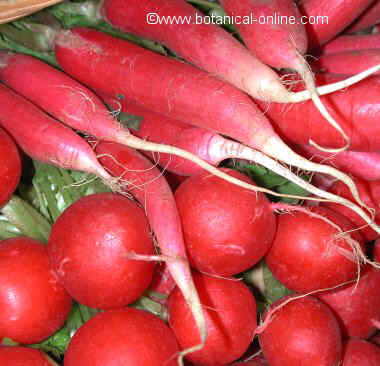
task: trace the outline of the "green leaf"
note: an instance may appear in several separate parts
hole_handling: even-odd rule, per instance
[[[4,215],[0,215],[0,240],[3,240],[15,237],[22,235],[21,231],[14,225],[8,221],[8,220]]]
[[[266,264],[264,264],[263,267],[263,275],[265,287],[264,295],[266,299],[269,303],[272,303],[283,297],[292,293],[292,291],[291,291],[284,286],[281,282],[276,279]]]
[[[140,128],[141,122],[143,121],[143,117],[138,116],[130,114],[123,112],[119,112],[117,116],[118,121],[125,127],[129,129],[132,129],[138,131]]]
[[[95,315],[101,311],[101,310],[91,308],[81,304],[75,303],[67,320],[65,327],[69,333],[71,338],[79,328]]]

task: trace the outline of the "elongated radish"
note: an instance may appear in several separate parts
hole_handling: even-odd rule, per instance
[[[113,143],[102,142],[96,146],[96,152],[101,155],[100,161],[113,175],[124,179],[130,183],[128,189],[144,207],[148,220],[157,240],[162,255],[168,258],[167,265],[168,269],[189,305],[199,331],[201,343],[205,342],[207,335],[206,325],[201,304],[195,287],[192,278],[186,255],[180,219],[178,213],[173,195],[169,186],[158,170],[152,163],[137,152],[125,146]]]
[[[294,95],[286,89],[275,72],[251,54],[228,33],[216,25],[206,24],[202,21],[203,14],[198,11],[184,0],[169,0],[147,1],[134,0],[126,2],[122,0],[104,0],[101,10],[108,22],[123,30],[164,43],[174,51],[193,64],[225,80],[254,97],[269,102],[275,102],[289,103],[311,98],[309,93]],[[207,39],[207,48],[204,47],[204,39]]]
[[[0,127],[0,162],[1,160],[0,169],[0,207],[7,203],[18,184],[20,178],[21,172],[21,161],[19,153],[17,148],[15,144],[9,135]]]
[[[370,6],[373,0],[334,0],[333,5],[330,0],[303,0],[299,2],[299,7],[303,15],[313,19],[313,21],[309,22],[306,26],[310,44],[310,48],[319,47],[335,37],[349,25],[362,13]]]
[[[346,31],[347,32],[349,33],[364,30],[379,23],[380,23],[380,3],[378,0],[374,0],[371,6],[364,11],[360,17],[358,17]]]
[[[367,49],[365,50],[360,50],[348,51],[325,55],[323,55],[311,64],[314,70],[338,74],[353,75],[379,63],[380,61],[380,49]],[[380,71],[375,74],[380,76]]]
[[[330,165],[342,170],[343,171],[356,177],[369,181],[373,181],[380,180],[380,153],[376,152],[345,151],[335,154],[325,153],[306,145],[298,146],[294,149],[307,158],[317,162]]]
[[[0,84],[0,102],[4,106],[0,111],[0,125],[7,130],[21,148],[30,156],[35,159],[69,169],[79,170],[97,175],[107,182],[113,181],[110,176],[102,167],[97,160],[95,155],[90,146],[70,129],[62,125],[50,117],[30,102],[17,94],[2,84]]]
[[[253,52],[255,56],[266,64],[279,69],[286,68],[296,70],[304,81],[307,89],[310,93],[313,102],[325,119],[344,137],[345,145],[339,150],[345,150],[349,145],[349,138],[342,129],[331,116],[321,101],[317,92],[313,74],[309,66],[304,57],[308,47],[307,35],[305,26],[301,23],[301,15],[296,5],[293,0],[273,0],[269,1],[255,0],[238,1],[230,0],[222,0],[221,2],[226,12],[234,17],[241,16],[247,18],[252,14],[258,19],[268,19],[278,17],[282,19],[294,19],[294,22],[275,22],[271,21],[248,24],[240,23],[236,25],[239,32],[248,48]],[[311,145],[318,146],[313,140],[309,140]],[[332,150],[320,147],[319,147],[320,150]]]
[[[357,197],[356,190],[349,177],[330,167],[315,164],[299,157],[276,135],[270,124],[248,96],[229,85],[190,65],[156,54],[127,42],[90,29],[77,28],[60,34],[56,47],[56,54],[58,61],[65,71],[93,88],[111,96],[125,95],[147,108],[174,118],[227,135],[280,160],[299,167],[332,175],[346,182],[350,187],[353,193]],[[355,211],[359,209],[348,203]],[[96,70],[92,64],[96,64]]]
[[[247,184],[227,175],[188,152],[174,147],[151,143],[135,137],[126,129],[122,128],[109,112],[99,98],[86,88],[70,77],[46,64],[32,57],[20,54],[14,54],[3,52],[0,56],[0,78],[8,85],[56,118],[73,128],[102,139],[118,142],[139,149],[174,154],[190,160],[213,174],[223,177],[231,182],[248,188]],[[252,186],[251,190],[262,190],[262,188]]]
[[[326,44],[322,49],[322,53],[325,55],[332,53],[336,53],[348,51],[352,51],[366,49],[380,49],[380,34],[362,34],[358,35],[344,35],[340,36]]]

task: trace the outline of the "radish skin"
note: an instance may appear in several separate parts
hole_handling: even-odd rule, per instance
[[[210,129],[233,138],[266,154],[303,169],[330,174],[346,182],[356,198],[360,199],[352,182],[348,176],[332,168],[312,163],[294,153],[276,134],[268,121],[247,95],[229,85],[189,65],[154,53],[127,42],[90,29],[77,28],[61,34],[56,43],[56,57],[63,69],[68,73],[92,88],[110,96],[116,97],[122,94],[145,107],[154,111],[197,126]],[[367,221],[369,225],[374,225],[363,211],[351,203],[345,202],[341,204],[347,204]],[[96,63],[96,72],[92,65]],[[86,61],[91,59],[91,65]]]
[[[365,11],[361,16],[357,18],[353,24],[345,31],[348,33],[352,33],[366,29],[380,23],[380,3],[378,0],[374,0],[372,5],[368,8]]]
[[[367,49],[380,49],[380,34],[366,34],[362,35],[344,35],[340,36],[326,44],[322,49],[322,54],[325,55],[349,51],[357,51]]]
[[[344,344],[343,361],[342,366],[375,366],[380,364],[380,348],[373,344],[364,340],[351,338]]]

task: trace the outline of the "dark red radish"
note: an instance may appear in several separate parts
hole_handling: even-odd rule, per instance
[[[48,245],[48,251],[52,266],[61,282],[74,299],[83,304],[95,308],[106,309],[124,306],[138,299],[148,287],[151,281],[154,268],[153,262],[149,262],[131,259],[133,254],[151,255],[155,252],[148,222],[143,210],[136,203],[125,197],[111,193],[102,193],[83,197],[70,206],[61,214],[53,225]]]
[[[54,333],[63,325],[71,309],[71,298],[59,283],[50,266],[46,248],[41,242],[25,237],[20,237],[0,241],[0,309],[0,338],[9,338],[19,343],[30,344],[40,342]]]
[[[267,361],[260,355],[249,361],[243,362],[234,363],[234,364],[230,366],[267,366],[269,365]]]
[[[207,170],[214,174],[221,175],[220,171],[207,164],[196,156],[172,146],[164,146],[160,144],[153,144],[137,138],[119,124],[102,102],[94,93],[64,73],[33,57],[26,55],[0,51],[0,79],[15,91],[19,93],[55,118],[61,121],[70,127],[101,139],[120,143],[131,147],[150,151],[166,153],[183,157],[184,162],[187,158],[192,161],[194,166],[198,166],[198,169]]]
[[[344,346],[343,355],[343,361],[342,366],[376,366],[380,365],[380,349],[379,347],[364,340],[356,339],[349,339]]]
[[[226,184],[221,180],[208,174],[200,174],[188,178],[175,192],[175,196],[182,224],[187,251],[192,266],[203,273],[224,276],[228,276],[239,273],[253,266],[265,255],[273,241],[276,231],[276,218],[265,195],[254,193]],[[252,182],[248,177],[234,170],[224,169],[224,171],[239,179]]]
[[[39,350],[25,347],[15,346],[0,346],[0,365],[13,366],[57,366],[57,364],[41,351]]]
[[[320,47],[321,46],[338,35],[372,4],[374,0],[301,0],[298,5],[303,15],[310,19],[306,25],[309,41],[310,48]]]
[[[359,193],[366,205],[374,210],[375,218],[375,222],[380,223],[380,180],[368,182],[360,179],[356,179],[356,184],[359,190]],[[340,213],[346,217],[354,224],[356,228],[360,228],[360,233],[365,237],[366,241],[371,241],[378,238],[379,234],[366,225],[363,220],[350,210],[345,209],[343,206],[328,202],[323,202],[321,206],[327,207],[335,211]],[[352,196],[345,186],[336,181],[329,189],[330,192],[352,200]]]
[[[349,174],[364,180],[371,181],[380,180],[380,152],[374,152],[346,151],[334,154],[322,152],[310,146],[304,145],[302,146],[298,146],[294,149],[307,158],[319,163],[328,164],[337,168]]]
[[[234,278],[219,278],[207,276],[199,273],[194,273],[193,278],[201,300],[205,314],[208,333],[208,337],[204,346],[200,351],[194,352],[186,356],[188,360],[197,365],[208,366],[216,366],[228,364],[242,356],[251,342],[257,325],[256,318],[256,301],[246,285]],[[169,323],[174,332],[181,349],[186,349],[199,343],[199,335],[190,311],[180,291],[176,288],[171,294],[168,301]]]
[[[161,173],[150,161],[138,153],[123,145],[104,142],[96,145],[96,152],[101,156],[100,161],[114,176],[119,177],[130,183],[128,189],[143,206],[163,257],[166,261],[167,267],[177,286],[181,289],[195,319],[203,343],[206,337],[206,326],[202,308],[192,277],[187,258],[180,219],[173,194],[170,187]]]
[[[359,34],[357,35],[344,35],[340,36],[326,44],[322,49],[322,53],[325,55],[342,52],[351,51],[356,51],[368,49],[380,49],[380,34]]]
[[[346,32],[350,33],[359,31],[364,30],[373,26],[380,23],[380,2],[377,0],[373,0],[371,6],[366,9],[362,15],[357,18],[353,23],[346,31]]]
[[[271,366],[293,366],[297,365],[320,366],[334,366],[338,365],[341,359],[342,343],[338,322],[329,308],[319,300],[311,296],[295,299],[286,304],[276,312],[259,337],[260,344],[265,357]],[[279,305],[286,299],[284,298],[273,304],[272,309]]]
[[[229,85],[190,65],[159,55],[130,43],[90,29],[77,28],[60,34],[57,41],[56,50],[57,59],[64,70],[90,87],[107,95],[115,97],[124,95],[148,109],[197,126],[210,129],[229,136],[263,152],[295,166],[332,175],[346,182],[356,195],[356,190],[349,177],[330,167],[317,165],[299,157],[280,140],[266,119],[248,96]],[[370,218],[350,202],[341,202],[350,206],[370,222]],[[89,59],[97,65],[96,71],[90,66]]]
[[[366,266],[361,273],[359,282],[347,285],[341,288],[328,291],[316,294],[318,297],[331,308],[339,321],[341,326],[342,332],[345,336],[367,339],[376,331],[377,327],[374,322],[380,321],[380,295],[379,291],[380,285],[380,271],[370,267]]]
[[[365,49],[360,50],[350,50],[342,52],[323,55],[314,62],[312,64],[313,69],[320,72],[325,72],[338,74],[353,75],[367,69],[380,63],[380,49]],[[380,76],[380,71],[375,74]]]
[[[353,225],[343,216],[333,211],[320,207],[314,207],[309,209],[281,214],[278,218],[277,232],[271,248],[266,256],[266,263],[276,278],[288,288],[296,292],[305,293],[332,287],[356,278],[359,264],[362,259],[363,253],[359,256],[357,252],[361,250],[361,246],[363,242],[362,237],[355,232],[345,233],[353,229]]]
[[[21,173],[21,161],[19,153],[17,148],[15,144],[8,134],[1,128],[0,129],[0,197],[0,207],[6,204],[15,190],[19,182],[20,177]]]
[[[349,138],[328,112],[319,97],[314,80],[314,76],[307,62],[304,57],[308,47],[308,40],[305,27],[301,20],[301,15],[297,6],[293,0],[245,0],[241,1],[229,0],[222,0],[221,3],[228,14],[234,17],[238,16],[248,18],[253,14],[256,19],[267,19],[266,22],[260,21],[251,23],[241,22],[235,25],[245,44],[259,60],[272,67],[279,69],[292,69],[296,71],[304,81],[307,89],[310,92],[312,100],[318,110],[325,119],[341,134],[345,141],[340,150],[347,148],[349,145]],[[274,21],[275,18],[280,19],[291,19],[295,21]],[[310,144],[317,146],[314,141],[310,140]],[[332,150],[327,148],[318,147],[322,150]]]
[[[380,241],[376,241],[374,245],[374,251],[373,256],[374,254],[374,259],[378,262],[380,262]]]
[[[13,137],[16,142],[28,155],[34,159],[68,169],[78,170],[94,174],[102,178],[106,182],[111,183],[109,174],[102,168],[88,144],[84,141],[70,129],[60,124],[30,102],[14,92],[9,88],[1,84],[0,87],[0,103],[6,107],[0,109],[0,125]]]
[[[166,264],[167,263],[161,263],[157,265],[154,273],[153,279],[150,285],[149,290],[149,296],[156,301],[161,303],[165,303],[166,301],[165,297],[169,296],[174,289],[176,284]]]
[[[128,365],[151,366],[177,366],[176,359],[179,351],[174,334],[162,320],[148,312],[132,308],[127,308],[118,310],[110,310],[96,315],[83,325],[74,335],[65,354],[64,361],[64,366],[105,366]]]

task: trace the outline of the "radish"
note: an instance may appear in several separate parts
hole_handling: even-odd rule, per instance
[[[347,173],[364,180],[371,181],[380,180],[380,153],[376,152],[345,151],[335,154],[331,154],[320,151],[312,147],[305,145],[301,146],[297,146],[295,150],[307,158],[316,162],[331,165]]]
[[[125,308],[118,310],[112,310],[97,314],[80,328],[72,338],[64,357],[64,366],[105,366],[118,365],[161,366],[177,366],[175,359],[178,352],[178,347],[173,333],[161,319],[147,312],[132,308]]]
[[[4,130],[0,128],[0,162],[1,160],[0,169],[0,207],[4,206],[9,200],[12,194],[15,190],[19,182],[21,173],[21,162],[19,153],[17,148],[15,144],[8,134]]]
[[[263,358],[259,356],[260,357],[255,357],[255,358],[251,360],[246,362],[241,362],[235,363],[231,366],[267,366],[269,365],[267,361]]]
[[[79,170],[89,173],[95,174],[109,184],[112,185],[112,180],[108,173],[102,168],[92,150],[81,138],[68,128],[58,123],[27,100],[20,96],[4,85],[0,83],[0,100],[1,104],[8,107],[0,109],[0,125],[14,138],[17,143],[28,155],[34,159],[68,169]]]
[[[46,247],[38,241],[25,237],[20,237],[0,241],[0,306],[2,310],[0,314],[0,338],[9,338],[16,342],[27,344],[40,342],[54,333],[63,325],[71,309],[71,298],[57,280],[50,267]]]
[[[342,366],[373,366],[380,365],[380,349],[379,347],[364,340],[356,339],[349,339],[344,346],[344,353]]]
[[[369,338],[377,329],[375,322],[380,320],[380,296],[379,292],[380,280],[380,271],[367,266],[362,271],[359,282],[336,289],[319,293],[316,295],[333,310],[339,320],[343,334],[350,337]]]
[[[256,326],[256,302],[249,290],[242,282],[232,278],[215,278],[198,273],[194,273],[193,278],[201,299],[206,318],[208,337],[204,347],[199,351],[189,354],[186,359],[197,365],[210,366],[224,365],[241,357],[251,343]],[[169,324],[173,330],[181,348],[187,348],[199,343],[199,336],[189,309],[181,293],[177,288],[171,294],[168,301]]]
[[[342,345],[341,336],[338,323],[330,309],[320,301],[310,295],[299,299],[294,299],[278,310],[276,314],[268,324],[264,330],[259,336],[260,344],[265,357],[271,366],[293,366],[297,365],[320,366],[334,366],[338,365],[341,358]],[[273,308],[285,302],[285,297],[272,305]]]
[[[380,49],[369,49],[365,50],[364,49],[360,50],[351,50],[342,52],[323,55],[314,62],[312,63],[312,67],[316,70],[331,73],[337,73],[348,75],[352,75],[364,70],[379,63],[380,61]],[[380,76],[380,71],[375,74]]]
[[[244,271],[256,264],[268,251],[273,241],[276,230],[276,218],[266,197],[260,193],[253,193],[238,187],[234,187],[216,177],[211,177],[207,174],[200,174],[189,178],[176,190],[175,197],[182,224],[186,246],[192,266],[202,272],[222,276],[230,276]],[[250,182],[249,178],[238,172],[228,169],[223,170],[239,179]]]
[[[90,307],[104,309],[122,307],[138,299],[148,287],[152,279],[154,264],[147,262],[130,259],[129,255],[137,254],[144,255],[151,255],[155,252],[149,229],[149,225],[142,209],[127,198],[110,193],[102,193],[83,197],[66,209],[53,225],[48,245],[48,251],[52,266],[57,273],[59,279],[71,296],[79,302]]]
[[[242,23],[237,24],[236,26],[246,45],[253,53],[257,58],[266,64],[279,69],[287,68],[297,71],[304,81],[307,89],[310,93],[312,100],[316,107],[327,121],[344,137],[345,142],[345,146],[339,150],[346,149],[349,145],[349,138],[331,116],[321,101],[317,92],[313,74],[310,70],[310,67],[304,57],[308,47],[308,41],[305,27],[301,21],[301,15],[296,5],[293,0],[247,0],[243,1],[223,0],[221,2],[226,12],[234,17],[241,16],[249,18],[250,14],[254,15],[256,19],[265,19],[269,17],[282,17],[282,19],[294,19],[296,22],[279,22],[274,24],[270,20],[266,23],[260,22],[250,24]],[[309,140],[310,144],[316,146],[321,150],[332,150],[322,148],[315,144],[314,140]]]
[[[163,259],[166,258],[166,263],[169,271],[177,285],[180,289],[189,305],[199,331],[201,343],[193,349],[183,351],[180,355],[180,362],[185,354],[202,347],[207,335],[205,320],[201,304],[192,277],[186,255],[181,224],[174,197],[168,184],[151,162],[138,153],[125,146],[113,143],[104,142],[96,145],[96,152],[101,156],[99,161],[115,176],[121,177],[129,183],[128,191],[132,193],[144,208],[150,224],[158,243]]]
[[[298,5],[303,15],[309,17],[313,17],[314,21],[306,25],[308,35],[311,48],[319,47],[335,37],[349,25],[370,6],[373,0],[334,0],[333,5],[330,0],[301,0]]]
[[[364,30],[373,26],[380,23],[380,3],[378,0],[374,0],[369,8],[366,9],[364,13],[356,19],[353,23],[346,31],[349,33]]]
[[[322,49],[322,53],[325,55],[333,53],[337,53],[342,52],[359,50],[368,49],[380,49],[380,34],[363,34],[361,35],[344,35],[340,36],[326,44]]]
[[[361,196],[366,205],[372,209],[375,214],[375,222],[380,223],[380,181],[367,182],[363,180],[357,179],[355,181]],[[350,210],[345,209],[343,206],[327,202],[323,202],[322,205],[342,214],[348,218],[356,227],[360,229],[360,233],[365,237],[366,241],[371,241],[376,239],[380,236],[376,232],[366,225],[365,222]],[[346,198],[352,200],[352,196],[345,186],[336,181],[329,189],[329,192],[333,193]]]
[[[295,166],[326,173],[340,178],[350,185],[355,196],[356,189],[347,176],[333,169],[311,163],[305,159],[302,159],[286,146],[274,132],[269,123],[248,97],[234,88],[187,64],[156,54],[127,42],[90,29],[79,29],[63,32],[57,41],[56,54],[58,61],[65,71],[94,89],[111,96],[125,95],[147,108],[174,118],[227,135],[263,152]],[[366,216],[360,209],[347,202],[342,203],[350,206],[364,217]],[[89,57],[96,66],[96,72],[87,61]],[[367,216],[368,223],[372,221]]]
[[[359,254],[363,240],[356,232],[348,233],[354,227],[349,221],[339,214],[325,208],[315,207],[308,209],[304,209],[280,215],[278,219],[277,232],[271,248],[266,256],[266,263],[275,277],[291,290],[304,293],[336,286],[344,282],[352,280],[357,276],[358,265],[357,261],[363,260],[363,253]],[[295,209],[290,206],[289,210]],[[282,205],[277,205],[281,209]]]
[[[174,154],[190,160],[204,169],[219,176],[223,175],[222,173],[195,156],[174,147],[150,143],[134,137],[128,130],[122,128],[112,116],[100,100],[89,90],[70,77],[48,65],[30,56],[4,52],[0,52],[0,78],[10,87],[68,126],[99,138],[121,143],[136,148],[144,150]],[[250,189],[259,190],[258,186]],[[240,184],[235,179],[234,184]],[[225,180],[230,176],[224,175]],[[42,84],[40,79],[45,80]]]
[[[39,350],[25,347],[13,346],[0,346],[0,364],[10,366],[56,366],[58,365],[46,355]]]

